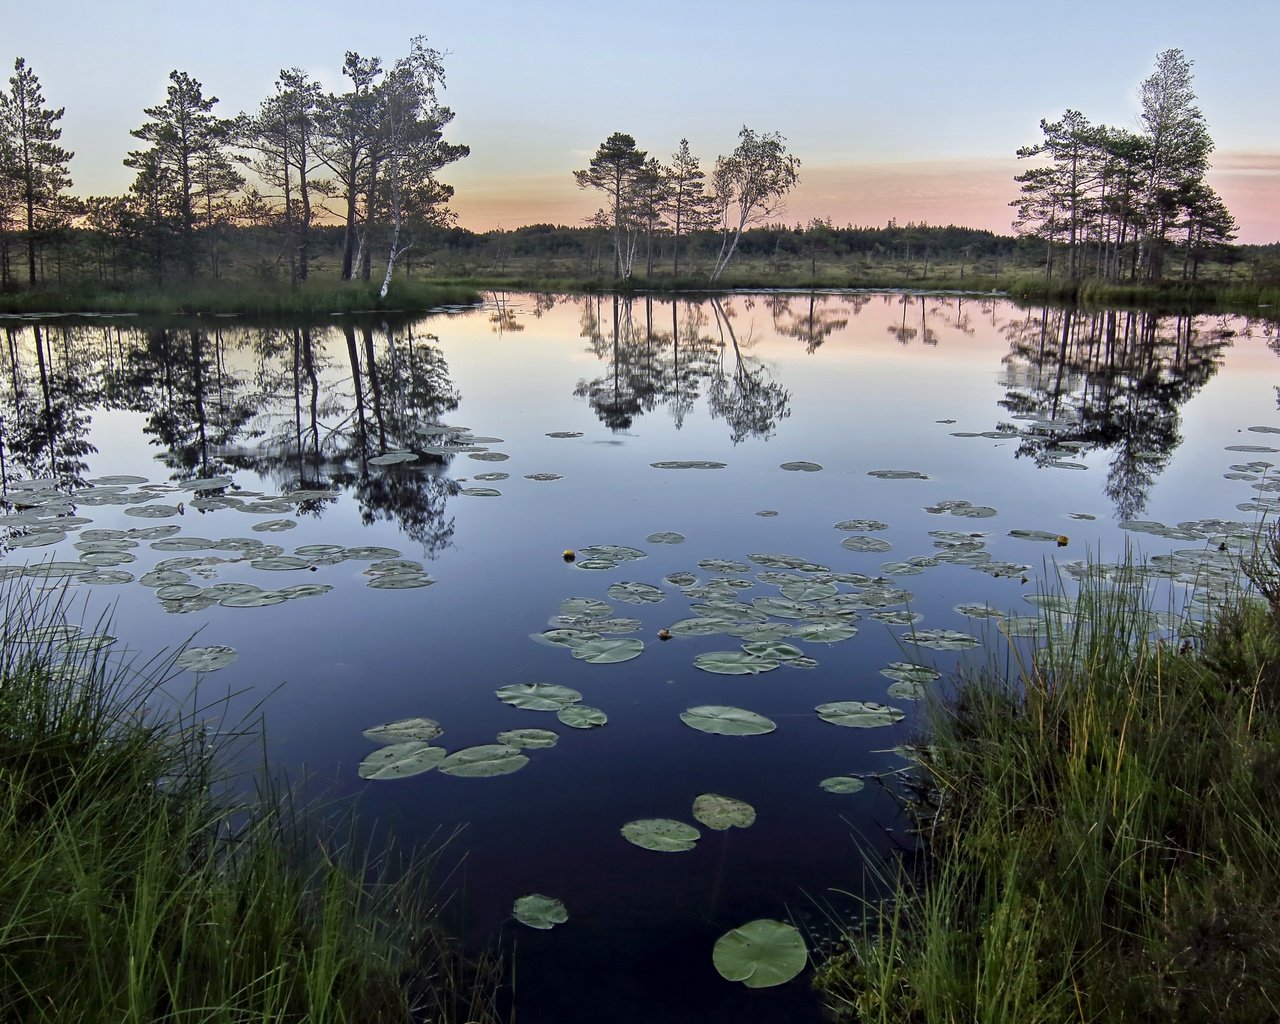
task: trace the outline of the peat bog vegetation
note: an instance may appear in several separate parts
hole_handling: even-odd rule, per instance
[[[5,620],[3,998],[31,1019],[355,1019],[772,1021],[777,1019],[1016,1020],[1268,1019],[1276,965],[1275,734],[1276,564],[1275,323],[1267,319],[1020,307],[992,297],[772,293],[711,298],[493,293],[479,306],[414,315],[248,323],[246,318],[14,317],[2,352]],[[298,812],[277,772],[358,802],[338,827]],[[263,717],[267,768],[236,723]],[[353,853],[390,843],[410,866]]]

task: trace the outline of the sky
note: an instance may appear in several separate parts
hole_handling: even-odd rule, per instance
[[[343,88],[342,59],[348,49],[392,63],[418,34],[445,54],[446,88],[441,99],[456,113],[447,138],[471,146],[471,155],[440,175],[453,186],[459,224],[477,230],[540,222],[580,224],[600,205],[599,197],[577,189],[572,175],[614,131],[631,134],[640,148],[666,162],[685,137],[705,170],[734,147],[740,127],[781,134],[801,165],[801,180],[780,219],[792,224],[828,216],[838,225],[882,226],[891,219],[1010,231],[1018,148],[1040,140],[1039,122],[1076,108],[1093,122],[1138,129],[1138,88],[1162,50],[1179,47],[1194,63],[1194,88],[1215,146],[1209,179],[1239,221],[1241,242],[1280,242],[1280,75],[1275,74],[1280,5],[1273,0],[1074,0],[1070,5],[1026,0],[650,0],[644,5],[528,0],[441,3],[436,0],[226,0],[207,6],[180,0],[68,0],[42,5],[0,0],[0,58],[7,75],[21,56],[40,78],[48,105],[65,107],[62,143],[76,153],[71,169],[76,194],[120,194],[134,173],[121,165],[147,107],[162,102],[170,70],[183,70],[201,82],[223,117],[256,110],[283,67],[301,67],[334,91]]]

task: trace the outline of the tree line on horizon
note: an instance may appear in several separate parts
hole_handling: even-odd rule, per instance
[[[607,239],[615,280],[630,279],[642,259],[646,276],[699,272],[715,283],[736,254],[806,256],[816,276],[817,256],[916,259],[949,258],[963,265],[977,254],[1042,266],[1048,277],[1159,282],[1180,259],[1181,277],[1194,279],[1206,260],[1231,262],[1236,223],[1204,178],[1213,144],[1191,88],[1191,63],[1180,50],[1166,50],[1141,88],[1141,131],[1093,125],[1077,110],[1040,124],[1043,140],[1018,152],[1036,164],[1016,177],[1016,246],[992,242],[1001,236],[965,229],[889,224],[884,228],[838,228],[826,217],[789,228],[781,222],[787,196],[799,181],[799,163],[780,134],[742,127],[736,148],[705,171],[685,138],[666,164],[639,148],[631,135],[613,132],[574,176],[577,187],[602,194],[602,207],[580,226],[533,225],[508,231],[467,232],[448,208],[454,190],[437,175],[470,149],[443,139],[454,113],[438,101],[445,82],[442,55],[415,36],[407,56],[390,63],[348,51],[343,62],[346,90],[329,93],[299,68],[284,69],[256,111],[222,119],[202,84],[183,71],[171,72],[164,102],[144,110],[145,121],[130,133],[142,144],[122,161],[136,174],[124,196],[70,196],[72,153],[60,145],[62,109],[47,104],[35,72],[17,57],[8,90],[0,92],[0,287],[85,277],[165,283],[223,277],[231,261],[243,275],[306,281],[318,257],[343,280],[371,280],[376,262],[385,294],[395,269],[443,247],[452,252],[492,251],[495,265],[521,253],[574,252],[593,274],[608,275],[600,250]]]
[[[1080,112],[1069,108],[1058,121],[1040,121],[1041,142],[1019,149],[1018,157],[1039,162],[1014,178],[1020,186],[1014,225],[1019,234],[1043,241],[1046,276],[1062,269],[1070,279],[1094,278],[1109,281],[1159,281],[1169,276],[1171,261],[1180,258],[1179,277],[1195,279],[1203,261],[1221,255],[1236,236],[1236,222],[1221,199],[1205,180],[1213,144],[1192,88],[1192,63],[1179,48],[1159,53],[1154,71],[1140,84],[1140,131],[1093,124]]]
[[[172,70],[163,103],[144,109],[145,121],[130,134],[144,144],[123,159],[136,176],[124,196],[69,196],[71,152],[60,145],[62,108],[48,106],[34,71],[19,56],[7,92],[0,92],[0,285],[13,285],[21,275],[31,287],[39,282],[44,249],[78,227],[95,239],[98,264],[119,263],[161,285],[202,275],[220,278],[225,241],[234,227],[267,228],[277,236],[291,282],[307,280],[312,236],[326,216],[343,224],[341,279],[371,279],[375,248],[385,262],[384,293],[398,259],[413,245],[413,231],[449,221],[453,189],[436,176],[443,167],[469,154],[469,147],[444,141],[443,132],[455,116],[437,97],[444,84],[443,56],[420,36],[411,40],[409,54],[386,66],[380,58],[346,52],[342,72],[349,85],[345,92],[327,93],[300,68],[282,69],[271,94],[255,111],[224,119],[213,112],[218,100],[187,72]]]

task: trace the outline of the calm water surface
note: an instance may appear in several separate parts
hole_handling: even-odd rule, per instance
[[[27,561],[86,559],[85,531],[180,527],[172,538],[138,540],[109,577],[69,576],[91,613],[112,606],[117,647],[146,654],[187,641],[235,648],[235,663],[199,678],[202,695],[231,694],[232,715],[262,703],[273,764],[336,795],[358,794],[365,813],[410,850],[466,826],[447,848],[453,911],[469,938],[514,943],[520,1021],[819,1021],[808,975],[775,990],[749,991],[714,972],[710,948],[724,931],[760,916],[794,921],[817,947],[865,889],[867,864],[908,843],[882,778],[902,769],[920,704],[888,693],[890,662],[917,661],[947,673],[983,654],[913,645],[911,631],[946,629],[1004,642],[957,604],[1035,615],[1025,596],[1060,583],[1052,562],[1214,549],[1233,524],[1256,524],[1276,502],[1269,464],[1279,450],[1275,326],[1261,320],[1028,310],[992,298],[769,294],[698,303],[496,294],[481,308],[388,323],[337,318],[322,326],[254,328],[230,317],[150,324],[130,318],[7,320],[2,374],[8,546],[0,570],[13,577]],[[448,750],[489,743],[504,729],[551,728],[560,738],[513,775],[480,779],[429,773],[393,781],[362,781],[356,767],[375,748],[363,729],[416,715],[440,721]],[[791,638],[816,665],[729,676],[695,668],[698,654],[740,650],[741,634],[656,636],[661,627],[763,598],[800,579],[827,583],[827,595],[786,611],[766,601],[754,615],[782,634],[810,622],[856,622],[857,635],[833,643]],[[616,665],[577,661],[568,647],[533,642],[571,597],[609,601],[613,616],[637,619],[643,654]],[[641,817],[691,819],[691,802],[705,792],[749,801],[757,823],[723,833],[705,829],[692,852],[656,853],[626,843],[618,828]],[[580,730],[498,701],[494,689],[514,683],[560,683],[609,716],[605,727]],[[778,728],[762,736],[712,736],[684,726],[679,714],[696,705],[734,705],[769,717]],[[226,583],[333,588],[262,607],[225,607],[193,590]],[[855,699],[899,707],[903,721],[874,729],[839,728],[818,718],[815,705]],[[547,933],[511,921],[514,898],[535,891],[564,900],[571,920]],[[388,557],[418,562],[434,583],[409,589],[373,588]],[[595,545],[623,545],[645,556],[595,570],[560,555]],[[308,551],[293,571],[252,565],[257,543]],[[662,600],[635,605],[607,593],[624,580],[660,588]],[[384,546],[395,554],[323,558],[309,545]],[[175,592],[140,578],[173,557],[185,578]],[[861,793],[829,794],[819,781],[848,774],[870,780]],[[723,464],[721,468],[654,468],[672,460]],[[210,546],[172,551],[173,538],[204,538]],[[397,451],[418,457],[384,466],[368,461]],[[683,571],[698,578],[691,591],[664,578]],[[681,544],[648,541],[660,531],[682,534]],[[179,694],[197,682],[188,672],[171,686]]]

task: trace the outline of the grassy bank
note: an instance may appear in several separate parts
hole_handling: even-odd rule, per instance
[[[1030,663],[1012,662],[968,677],[949,703],[934,707],[911,809],[923,843],[922,866],[902,871],[895,897],[875,907],[818,974],[828,1003],[843,1021],[938,1023],[1187,1022],[1257,1024],[1280,1019],[1280,687],[1280,543],[1272,533],[1267,551],[1248,568],[1267,600],[1239,601],[1181,644],[1156,643],[1132,588],[1094,584],[1083,592],[1078,622]]]
[[[378,283],[311,280],[298,287],[264,281],[195,282],[164,287],[113,287],[92,283],[0,293],[0,314],[131,313],[150,316],[229,315],[258,317],[323,318],[342,313],[416,313],[446,305],[477,303],[486,289],[579,294],[605,293],[704,296],[739,290],[900,290],[1009,296],[1020,301],[1097,307],[1118,306],[1173,312],[1226,312],[1252,315],[1280,308],[1280,287],[1227,277],[1195,282],[1170,281],[1157,284],[1118,284],[1045,278],[1043,272],[1013,265],[1000,270],[960,263],[817,262],[761,259],[737,261],[712,285],[704,272],[677,276],[659,272],[618,281],[608,275],[583,275],[574,261],[511,260],[502,267],[444,261],[431,278],[396,279],[386,300],[378,299]]]
[[[162,287],[114,287],[88,282],[62,288],[52,287],[0,293],[0,313],[134,313],[144,315],[238,315],[260,317],[292,317],[327,316],[337,313],[421,311],[445,305],[466,305],[480,300],[476,285],[465,282],[412,281],[396,281],[386,300],[379,299],[380,282],[308,281],[297,287],[253,281],[200,282]]]
[[[404,881],[383,881],[372,866],[317,838],[314,821],[289,807],[288,794],[270,793],[251,803],[229,800],[219,773],[223,746],[200,712],[185,717],[153,710],[167,703],[160,688],[173,662],[109,669],[114,660],[91,652],[67,656],[63,608],[10,590],[4,603],[4,635],[0,650],[0,1020],[98,1024],[181,1022],[220,1024],[494,1021],[498,964],[466,962],[437,930],[421,874],[411,871]]]

